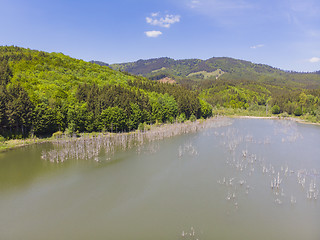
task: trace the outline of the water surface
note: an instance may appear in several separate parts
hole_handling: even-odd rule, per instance
[[[320,240],[320,187],[320,126],[304,125],[289,121],[252,119],[233,119],[231,125],[217,128],[210,128],[197,133],[180,136],[144,145],[142,149],[133,148],[126,151],[120,151],[111,156],[102,152],[96,160],[80,160],[70,159],[62,163],[54,163],[41,159],[42,152],[53,148],[52,144],[42,144],[25,147],[0,154],[0,239],[12,240],[61,239],[75,240],[96,239],[228,239],[246,240],[261,239]],[[278,186],[271,187],[276,182]]]

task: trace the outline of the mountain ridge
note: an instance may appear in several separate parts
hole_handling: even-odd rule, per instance
[[[168,57],[159,57],[161,58],[141,59],[133,62],[109,64],[109,67],[116,70],[146,77],[152,80],[159,80],[168,77],[177,81],[178,83],[184,80],[193,80],[197,81],[205,79],[214,80],[218,78],[225,80],[247,80],[256,81],[264,83],[281,84],[279,85],[289,84],[292,86],[308,88],[312,88],[312,89],[320,87],[320,71],[312,72],[313,73],[305,72],[287,71],[265,64],[251,62],[246,60],[242,60],[229,57],[214,57],[204,60],[195,58],[187,59],[180,59],[176,60]],[[212,74],[216,71],[219,71],[215,74]]]
[[[320,74],[320,70],[312,71],[299,71],[282,69],[268,64],[262,63],[255,63],[255,62],[243,59],[239,59],[230,57],[212,57],[207,59],[193,58],[187,58],[177,59],[169,57],[163,57],[158,57],[146,59],[139,59],[135,61],[122,62],[116,63],[107,63],[103,61],[100,61],[92,60],[88,62],[99,64],[98,65],[108,66],[112,66],[113,67],[119,65],[123,65],[130,64],[138,62],[144,62],[158,60],[162,59],[166,59],[175,61],[179,61],[194,60],[207,61],[211,59],[228,59],[246,62],[249,63],[256,65],[260,65],[269,67],[275,69],[285,72],[290,73],[306,73],[304,74],[313,73]]]

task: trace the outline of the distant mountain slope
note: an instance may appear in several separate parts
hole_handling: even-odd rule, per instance
[[[153,80],[159,80],[163,78],[168,77],[179,81],[188,79],[189,80],[215,79],[232,80],[247,80],[276,85],[288,85],[297,87],[312,88],[316,88],[320,86],[320,75],[316,73],[306,73],[288,72],[263,64],[255,64],[249,61],[241,60],[225,57],[214,57],[206,60],[194,59],[175,60],[170,58],[162,57],[164,58],[158,58],[146,60],[139,60],[135,62],[112,64],[109,66],[113,69],[131,73],[137,75],[141,75]]]
[[[123,71],[127,71],[134,74],[139,75],[139,74],[145,76],[153,72],[157,72],[162,71],[166,69],[173,72],[177,75],[182,76],[187,76],[192,73],[202,72],[200,71],[212,72],[220,69],[225,72],[231,73],[236,71],[240,69],[243,71],[246,69],[254,70],[254,71],[262,73],[269,73],[278,72],[279,70],[266,65],[256,64],[247,61],[230,58],[222,57],[218,57],[216,58],[211,58],[207,60],[194,59],[176,60],[169,58],[160,58],[145,60],[139,60],[135,62],[118,64],[110,64],[111,68]]]
[[[97,65],[104,66],[108,66],[110,65],[101,61],[92,61],[94,60],[90,61],[90,63],[99,64]]]

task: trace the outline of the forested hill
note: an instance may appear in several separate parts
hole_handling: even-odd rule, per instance
[[[205,118],[211,116],[213,112],[231,108],[266,114],[267,113],[301,116],[302,115],[313,121],[320,121],[320,93],[319,82],[320,74],[308,74],[288,73],[263,65],[256,65],[248,62],[226,58],[213,59],[205,61],[195,59],[177,61],[166,58],[159,59],[166,66],[149,64],[145,61],[140,62],[143,67],[150,70],[154,78],[168,76],[176,79],[179,84],[162,83],[128,73],[126,68],[116,68],[122,71],[114,70],[100,62],[90,63],[67,56],[61,53],[51,53],[10,46],[0,46],[0,139],[7,138],[18,138],[33,135],[41,136],[50,135],[58,131],[70,134],[78,132],[107,131],[115,132],[139,129],[144,129],[147,124],[181,121],[188,119]],[[208,71],[215,70],[215,73]]]
[[[31,134],[42,135],[48,135],[60,130],[70,133],[77,132],[108,131],[127,131],[143,127],[145,123],[182,121],[191,118],[209,117],[212,113],[210,105],[199,98],[197,93],[186,89],[179,85],[161,84],[142,77],[138,77],[113,70],[108,67],[75,59],[60,53],[51,53],[10,46],[1,46],[0,51],[0,135],[7,137],[23,137]]]
[[[309,73],[287,72],[267,65],[257,64],[247,61],[224,57],[214,57],[207,60],[194,59],[176,60],[169,58],[160,58],[145,60],[139,60],[134,62],[115,64],[110,65],[111,68],[131,73],[137,75],[141,75],[153,80],[159,80],[166,77],[174,79],[178,82],[185,80],[219,79],[228,80],[246,80],[277,85],[287,85],[308,88],[316,88],[320,86],[320,75],[316,73]]]
[[[320,72],[308,73],[287,72],[266,65],[256,64],[246,61],[222,57],[224,58],[211,58],[207,60],[192,59],[182,60],[176,60],[169,58],[161,58],[145,60],[140,60],[135,62],[109,65],[111,68],[147,77],[152,80],[173,79],[180,85],[182,85],[191,90],[199,92],[201,98],[213,106],[217,109],[245,109],[248,113],[261,115],[267,113],[300,116],[302,115],[311,121],[320,121]]]

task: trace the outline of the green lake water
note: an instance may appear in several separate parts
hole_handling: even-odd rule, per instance
[[[169,239],[186,239],[285,240],[320,240],[320,126],[298,124],[291,121],[259,119],[232,119],[230,125],[206,129],[194,134],[183,135],[147,144],[140,149],[135,148],[125,151],[119,151],[110,156],[102,151],[96,160],[80,160],[70,159],[62,163],[52,163],[41,158],[42,152],[54,148],[52,143],[34,145],[0,153],[0,240],[82,240],[95,239],[99,240],[148,239],[152,240]]]

